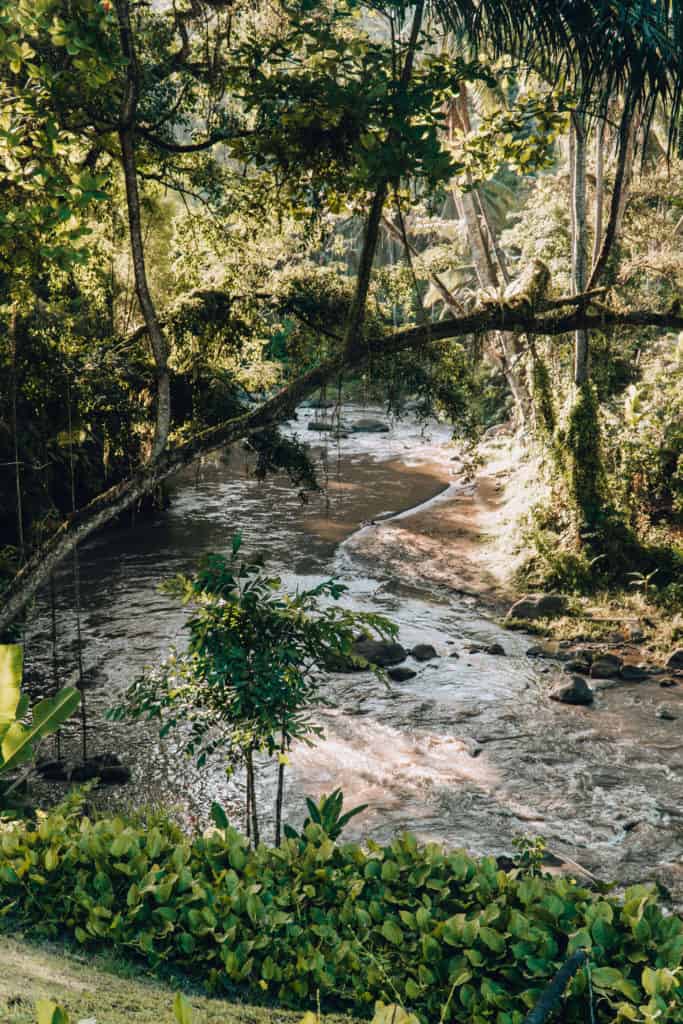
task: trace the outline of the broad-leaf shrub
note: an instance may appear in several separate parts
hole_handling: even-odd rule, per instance
[[[678,981],[683,947],[683,920],[662,913],[649,886],[633,886],[622,899],[588,891],[565,877],[540,877],[499,870],[493,857],[478,860],[435,844],[421,845],[408,833],[386,846],[335,845],[316,824],[309,824],[301,838],[285,840],[281,848],[249,848],[246,838],[231,828],[189,838],[163,818],[146,827],[121,817],[93,820],[84,814],[83,796],[73,796],[34,825],[7,823],[0,835],[0,913],[10,922],[45,936],[70,935],[83,944],[137,952],[151,965],[170,964],[219,988],[240,985],[298,1007],[319,996],[324,1008],[342,1003],[369,1015],[376,1000],[399,1002],[428,1021],[449,1020],[472,1024],[520,1024],[562,962],[579,946],[590,950],[597,1022],[657,1020],[658,1024],[679,1024],[683,1017],[683,989]],[[568,1024],[586,1021],[588,979],[580,971],[568,988],[563,1020]]]

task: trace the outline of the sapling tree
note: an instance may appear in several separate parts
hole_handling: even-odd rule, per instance
[[[109,714],[113,717],[144,717],[161,719],[161,736],[182,723],[185,727],[184,750],[202,767],[210,756],[222,753],[229,776],[242,766],[246,773],[246,828],[256,846],[260,839],[259,811],[255,781],[255,758],[258,753],[278,760],[278,780],[275,811],[275,842],[280,844],[285,772],[293,739],[312,744],[322,733],[314,712],[324,701],[320,686],[324,667],[344,658],[364,668],[368,662],[352,653],[358,635],[392,638],[398,629],[384,617],[372,613],[353,611],[336,603],[347,589],[335,579],[328,579],[309,589],[287,594],[279,577],[267,574],[261,560],[244,560],[240,554],[242,539],[239,532],[233,537],[230,555],[206,555],[194,576],[178,575],[161,587],[193,608],[186,625],[190,640],[185,652],[174,651],[159,668],[142,675],[126,692],[123,703]]]

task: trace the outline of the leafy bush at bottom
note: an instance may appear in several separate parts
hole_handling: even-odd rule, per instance
[[[401,1003],[427,1021],[520,1024],[555,971],[573,950],[585,946],[590,952],[597,1022],[636,1021],[678,1024],[683,1020],[683,987],[678,983],[683,949],[683,920],[662,913],[649,886],[632,887],[622,899],[588,891],[567,878],[499,870],[494,858],[475,859],[435,844],[421,845],[408,833],[386,846],[333,843],[318,824],[309,824],[300,838],[287,839],[281,847],[250,850],[244,837],[231,828],[189,838],[163,818],[147,824],[121,817],[92,820],[84,814],[83,797],[76,793],[34,825],[7,822],[0,832],[0,912],[9,923],[31,928],[32,934],[73,936],[79,943],[138,953],[151,965],[169,964],[218,988],[239,985],[289,1005],[304,1006],[318,995],[325,1010],[342,1004],[369,1015],[376,1000]],[[569,985],[562,1020],[571,1024],[587,1019],[587,977],[582,970]]]

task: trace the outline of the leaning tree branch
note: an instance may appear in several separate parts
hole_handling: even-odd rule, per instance
[[[464,316],[418,326],[383,335],[357,337],[337,354],[297,379],[259,407],[199,433],[182,445],[166,450],[152,463],[145,464],[129,478],[99,495],[67,518],[47,542],[34,552],[6,589],[0,614],[0,633],[8,628],[56,567],[76,546],[179,470],[203,456],[286,420],[304,398],[342,373],[360,369],[372,359],[422,347],[426,342],[444,345],[468,335],[478,335],[501,330],[523,334],[553,336],[570,334],[579,329],[607,329],[622,326],[683,330],[683,315],[674,311],[595,309],[583,295],[566,299],[564,308],[557,308],[557,300],[549,300],[544,305],[556,307],[540,313],[523,300],[508,304],[493,302]]]

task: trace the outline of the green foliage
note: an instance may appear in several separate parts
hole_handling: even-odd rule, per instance
[[[36,1001],[36,1024],[70,1024],[70,1017],[66,1010],[61,1006],[47,999],[41,999]]]
[[[185,753],[196,756],[199,767],[218,750],[226,757],[228,773],[246,765],[254,838],[259,841],[253,778],[253,753],[279,754],[280,780],[276,811],[276,837],[279,833],[283,770],[287,762],[286,753],[294,739],[310,742],[321,733],[312,713],[321,701],[319,686],[321,667],[340,657],[353,659],[352,647],[360,629],[365,636],[394,637],[397,628],[382,616],[334,606],[347,589],[333,578],[291,596],[283,591],[280,578],[267,575],[261,562],[241,559],[241,533],[233,536],[230,556],[207,555],[193,577],[179,576],[163,585],[164,590],[194,607],[186,626],[190,636],[187,652],[173,654],[163,666],[137,680],[126,693],[124,704],[110,713],[113,718],[144,716],[162,721],[161,736],[182,721],[190,725],[189,736],[184,742]]]
[[[609,459],[618,500],[634,526],[668,519],[674,522],[683,522],[683,345],[677,338],[674,346],[670,338],[653,372],[643,380],[627,388],[618,408],[606,418],[606,429],[612,442]]]
[[[71,716],[78,706],[80,699],[79,691],[72,687],[65,687],[52,698],[46,698],[34,705],[31,714],[31,723],[27,726],[22,720],[29,712],[28,698],[20,692],[23,668],[23,649],[21,644],[0,644],[0,776],[33,758],[37,743],[45,737],[53,733]]]
[[[310,817],[305,820],[303,826],[304,835],[308,825],[312,823],[320,826],[325,834],[332,840],[336,842],[339,838],[344,828],[352,818],[366,809],[368,805],[360,805],[343,814],[341,813],[343,805],[343,794],[341,789],[336,789],[331,795],[323,795],[317,804],[311,798],[307,798],[306,802]],[[285,834],[289,839],[299,838],[299,834],[291,826],[285,825]]]
[[[595,391],[591,383],[586,383],[578,389],[570,411],[566,427],[558,439],[558,444],[563,449],[569,492],[582,523],[590,527],[599,520],[605,505],[605,487],[599,419],[599,408]]]
[[[677,1024],[683,1010],[679,972],[683,950],[683,920],[661,912],[651,887],[633,886],[621,898],[587,890],[568,878],[499,870],[493,858],[478,860],[435,844],[421,845],[408,833],[385,845],[336,845],[318,824],[307,825],[302,836],[284,840],[282,847],[250,849],[246,839],[231,828],[189,838],[167,821],[146,828],[121,817],[93,820],[84,813],[83,798],[74,794],[34,825],[4,825],[0,840],[0,907],[9,927],[29,927],[35,935],[69,935],[82,945],[138,954],[151,965],[178,968],[218,989],[238,986],[299,1007],[319,998],[324,1009],[343,1004],[364,1014],[379,1000],[407,1005],[424,1021],[457,1021],[466,1024],[520,1024],[555,971],[572,951],[583,946],[591,955],[598,1024],[659,1012],[659,1024]],[[581,973],[569,985],[564,1013],[566,1024],[583,1024],[587,1007],[587,980]]]

